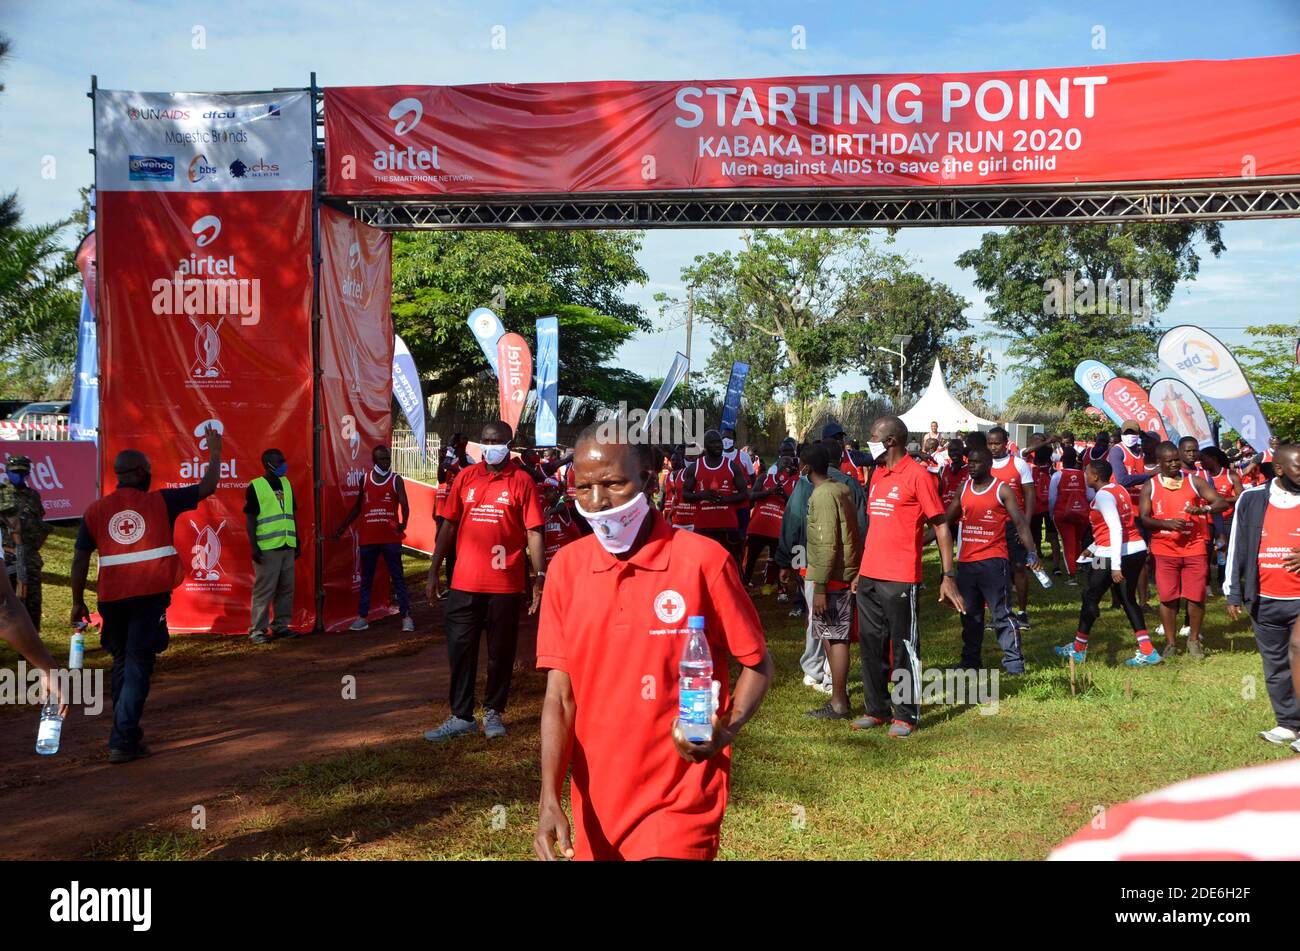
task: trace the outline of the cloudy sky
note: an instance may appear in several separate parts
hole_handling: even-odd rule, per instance
[[[436,84],[647,79],[670,80],[903,71],[947,72],[1300,53],[1300,0],[1154,0],[1142,3],[916,2],[688,3],[666,1],[613,3],[377,2],[145,2],[141,0],[0,0],[0,29],[14,44],[0,105],[0,190],[18,189],[29,222],[58,219],[75,207],[78,188],[92,181],[89,77],[94,72],[104,88],[162,91],[231,90],[305,86],[313,69],[322,85]],[[1230,347],[1248,324],[1300,320],[1300,220],[1227,224],[1225,255],[1204,262],[1199,280],[1180,288],[1162,323],[1194,323],[1218,329]],[[642,257],[650,282],[629,294],[651,312],[655,292],[681,293],[680,268],[702,252],[738,246],[737,231],[649,232]],[[951,285],[971,302],[969,316],[977,322],[986,309],[982,297],[953,259],[979,240],[979,229],[904,229],[896,245],[915,259],[920,270]],[[643,336],[627,346],[620,362],[647,376],[662,375],[686,336],[680,329]],[[1009,374],[989,392],[996,403],[1015,386]],[[806,49],[792,49],[791,30],[800,25],[806,32]],[[834,390],[865,385],[852,374],[835,382]],[[697,332],[695,362],[700,367],[709,352]],[[1092,48],[1095,26],[1105,29],[1106,49]],[[493,30],[504,26],[505,49],[492,48]],[[192,48],[196,27],[206,36],[206,49]]]

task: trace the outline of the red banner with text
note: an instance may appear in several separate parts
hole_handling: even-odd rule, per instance
[[[40,492],[46,521],[80,519],[86,508],[97,498],[96,481],[96,443],[86,440],[60,441],[28,441],[6,440],[0,443],[0,479],[4,478],[6,456],[25,455],[32,461],[26,484]]]
[[[1134,420],[1146,431],[1156,433],[1163,442],[1169,438],[1162,417],[1150,401],[1147,391],[1134,381],[1119,376],[1107,381],[1103,391],[1103,400],[1123,421]]]
[[[340,196],[462,195],[633,192],[699,189],[850,188],[1150,182],[1294,175],[1300,172],[1300,96],[1300,55],[1250,59],[1149,63],[958,74],[847,75],[711,81],[550,83],[330,88],[325,91],[327,191]]]
[[[391,317],[391,236],[332,209],[322,207],[320,220],[321,252],[320,306],[321,310],[322,528],[325,537],[323,626],[328,630],[342,630],[356,618],[362,572],[356,520],[337,542],[332,535],[352,509],[370,466],[373,447],[390,445],[392,426],[392,365],[394,340]],[[382,560],[376,570],[369,620],[396,613],[390,602],[390,584]]]

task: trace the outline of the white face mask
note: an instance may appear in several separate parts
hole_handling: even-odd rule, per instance
[[[490,465],[499,465],[506,459],[509,453],[509,448],[508,444],[502,444],[498,445],[490,444],[484,444],[482,448],[484,461]]]
[[[390,470],[388,469],[382,468],[376,463],[373,468],[376,476],[381,479],[387,478]]]
[[[650,509],[649,502],[644,492],[638,492],[634,498],[623,505],[592,514],[575,502],[577,511],[587,520],[600,544],[612,555],[629,551]]]
[[[1141,435],[1129,433],[1122,436],[1122,441],[1125,446],[1131,449],[1136,449],[1141,443]]]
[[[885,454],[886,448],[884,444],[880,442],[867,441],[868,451],[874,460]]]
[[[735,444],[733,439],[723,437],[722,442],[724,451],[729,451],[733,449]]]

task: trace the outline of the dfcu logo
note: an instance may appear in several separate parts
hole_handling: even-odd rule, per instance
[[[209,164],[206,155],[201,154],[196,156],[191,162],[189,166],[187,176],[190,183],[197,183],[209,177],[215,176],[219,170],[216,167]]]
[[[1218,370],[1220,365],[1216,353],[1207,345],[1197,341],[1186,341],[1183,346],[1183,353],[1184,359],[1175,364],[1175,368],[1181,370],[1194,370],[1198,372],[1212,373]]]
[[[216,215],[208,215],[200,218],[191,225],[191,233],[196,236],[196,247],[202,248],[214,242],[221,233],[221,221]]]
[[[399,136],[403,136],[415,128],[421,121],[423,114],[423,106],[417,98],[407,98],[398,101],[389,109],[388,118],[395,121],[394,133]],[[410,122],[406,122],[405,118],[408,114],[413,116]]]

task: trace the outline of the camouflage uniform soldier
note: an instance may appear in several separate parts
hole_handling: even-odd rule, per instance
[[[39,492],[26,483],[31,469],[30,458],[20,455],[10,455],[6,464],[6,478],[0,482],[0,519],[4,520],[4,556],[7,568],[13,573],[16,592],[24,604],[38,633],[41,623],[42,597],[41,572],[43,561],[40,551],[51,530],[44,520],[45,512]]]

